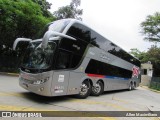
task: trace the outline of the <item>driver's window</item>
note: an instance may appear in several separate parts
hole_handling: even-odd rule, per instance
[[[70,67],[71,54],[69,54],[69,52],[64,51],[60,51],[58,55],[57,61],[56,64],[56,68],[59,69],[66,69]]]

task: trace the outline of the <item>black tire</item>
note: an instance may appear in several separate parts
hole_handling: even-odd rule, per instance
[[[136,85],[135,81],[132,85],[132,90],[135,90],[136,86]]]
[[[77,96],[78,98],[83,99],[87,98],[90,94],[91,92],[91,85],[89,81],[87,80],[86,80],[82,83],[79,94]]]
[[[132,89],[132,82],[130,82],[128,90],[131,91]]]
[[[104,90],[104,86],[102,82],[100,81],[99,80],[96,84],[96,86],[92,86],[92,88],[91,95],[96,96],[98,96],[102,94]]]

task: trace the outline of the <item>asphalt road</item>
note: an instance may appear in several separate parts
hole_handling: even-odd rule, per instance
[[[70,96],[50,97],[45,97],[34,94],[20,87],[18,81],[18,77],[0,75],[0,111],[160,111],[160,93],[153,92],[145,88],[139,87],[135,90],[131,91],[124,90],[118,91],[106,92],[100,96],[99,97],[91,96],[90,96],[86,99],[79,99],[74,96]],[[65,117],[65,119],[70,120],[74,119],[73,120],[77,119],[81,120],[83,119],[88,120],[92,119],[99,120],[130,120],[128,119],[135,120],[160,120],[160,118],[156,117],[82,117],[84,118],[78,117]],[[44,119],[60,119],[58,120],[64,119],[64,117],[60,117],[56,118],[46,117],[48,118],[41,118]],[[0,119],[7,119],[1,117]],[[16,120],[18,119],[16,118],[11,118]],[[34,118],[38,120],[40,118]]]

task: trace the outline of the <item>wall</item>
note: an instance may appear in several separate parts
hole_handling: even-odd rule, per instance
[[[153,65],[150,63],[144,63],[146,64],[141,64],[141,71],[142,69],[141,74],[141,85],[148,86],[149,86],[152,78],[153,70]]]

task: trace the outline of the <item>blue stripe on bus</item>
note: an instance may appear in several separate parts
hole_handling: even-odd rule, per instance
[[[105,78],[114,79],[125,80],[129,80],[131,78],[125,78],[113,76],[108,76],[95,74],[87,74],[87,76],[92,77]]]
[[[125,78],[113,76],[105,76],[105,78],[114,79],[127,80],[131,79],[129,78]]]

